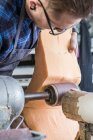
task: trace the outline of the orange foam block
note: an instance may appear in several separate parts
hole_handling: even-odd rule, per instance
[[[81,75],[79,67],[77,61],[77,59],[74,52],[70,53],[69,53],[68,49],[70,45],[71,34],[71,30],[69,30],[63,34],[62,35],[54,36],[50,35],[47,30],[43,30],[40,35],[40,37],[38,43],[38,47],[36,48],[35,63],[35,68],[33,76],[27,90],[29,92],[36,92],[43,91],[45,87],[46,86],[50,84],[59,83],[68,83],[68,82],[77,84],[78,85],[81,79]],[[26,122],[29,128],[38,131],[45,133],[47,135],[47,139],[45,140],[74,140],[76,136],[79,127],[77,122],[67,119],[64,115],[62,111],[62,107],[60,106],[53,107],[46,104],[44,100],[40,100],[42,101],[31,101],[26,104],[23,113]]]

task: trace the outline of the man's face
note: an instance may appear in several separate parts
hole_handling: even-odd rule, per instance
[[[77,18],[74,17],[66,13],[63,13],[59,15],[56,17],[54,14],[53,10],[49,7],[47,5],[49,4],[45,1],[47,0],[26,0],[26,10],[30,18],[34,21],[36,25],[42,29],[50,29],[50,27],[51,25],[53,29],[56,28],[58,30],[62,30],[67,29],[75,25],[79,22],[80,22],[81,19]],[[36,8],[35,10],[31,10],[30,8],[33,3],[34,3]],[[49,23],[51,24],[49,27]],[[46,15],[47,12],[47,16]],[[48,16],[48,18],[46,17]]]

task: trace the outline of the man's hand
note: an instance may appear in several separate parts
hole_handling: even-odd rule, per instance
[[[77,32],[73,31],[72,31],[70,43],[70,45],[68,49],[70,53],[74,51],[77,57],[78,57],[79,54],[78,47],[77,34]]]

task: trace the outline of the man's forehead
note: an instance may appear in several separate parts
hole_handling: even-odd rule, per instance
[[[73,25],[79,23],[81,19],[79,18],[74,17],[71,15],[67,13],[61,13],[63,14],[58,14],[56,18],[56,16],[51,16],[54,14],[51,15],[50,13],[50,19],[52,22],[52,23],[61,27],[62,25],[62,27],[65,26]]]

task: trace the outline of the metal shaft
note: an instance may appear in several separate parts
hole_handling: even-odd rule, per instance
[[[25,96],[25,100],[27,101],[36,100],[49,99],[49,93],[47,92],[38,92],[40,93],[36,92],[34,93],[26,93]]]

